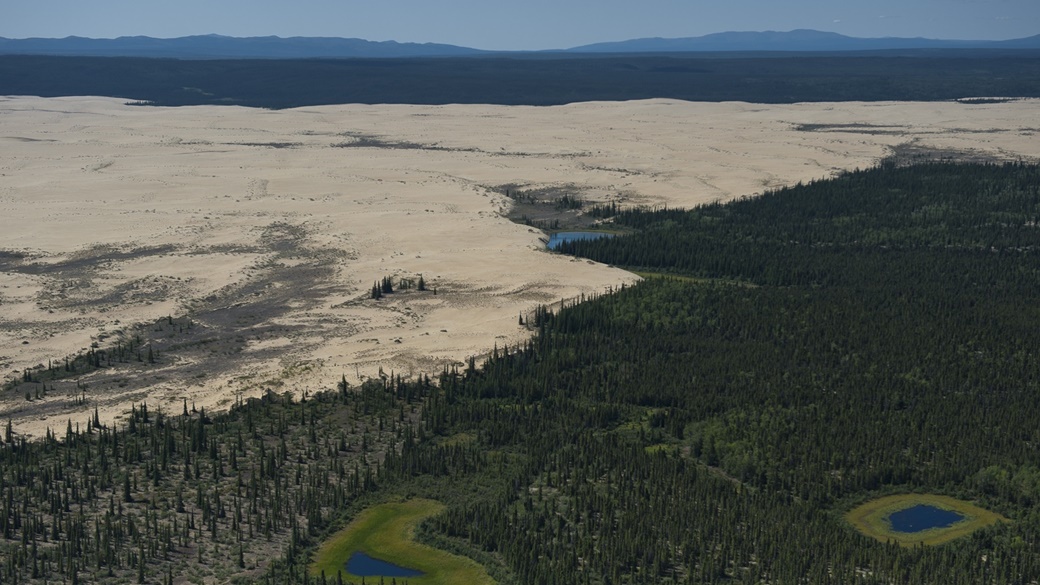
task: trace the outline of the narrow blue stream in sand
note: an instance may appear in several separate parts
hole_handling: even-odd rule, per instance
[[[597,239],[605,237],[612,237],[612,234],[600,232],[589,232],[576,231],[572,232],[558,232],[550,235],[550,239],[546,247],[555,251],[562,243],[579,240],[588,240]]]

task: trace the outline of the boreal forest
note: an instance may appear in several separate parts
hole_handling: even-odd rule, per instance
[[[921,50],[833,53],[681,53],[661,55],[587,55],[528,53],[507,56],[320,59],[247,59],[187,60],[122,57],[76,57],[29,55],[0,55],[0,95],[94,95],[127,98],[135,103],[168,106],[212,104],[280,109],[314,105],[353,103],[554,105],[579,102],[670,98],[692,101],[745,101],[759,103],[792,103],[810,101],[952,100],[983,96],[1040,97],[1040,49]]]
[[[802,583],[807,584],[1025,584],[1040,579],[1040,166],[925,163],[909,166],[888,164],[733,202],[683,210],[619,210],[609,221],[628,235],[564,244],[563,252],[637,271],[646,278],[639,284],[579,302],[550,305],[520,318],[536,335],[521,347],[497,347],[486,360],[418,379],[384,378],[303,396],[276,394],[242,401],[224,414],[210,414],[187,405],[167,413],[142,402],[118,428],[83,420],[30,442],[7,428],[0,450],[0,583],[205,582],[204,578],[243,583],[338,583],[343,576],[314,574],[309,565],[318,546],[362,509],[392,499],[429,498],[447,508],[418,527],[417,540],[477,561],[500,584]],[[844,519],[849,509],[880,496],[916,492],[957,497],[1007,518],[943,545],[906,547],[863,536]],[[15,383],[28,393],[48,384],[42,370]]]

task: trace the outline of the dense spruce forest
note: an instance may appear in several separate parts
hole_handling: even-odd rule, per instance
[[[582,55],[533,53],[504,56],[436,58],[187,60],[121,57],[71,57],[16,55],[0,55],[0,95],[74,96],[81,95],[111,96],[165,106],[212,104],[275,108],[351,103],[554,105],[579,102],[668,98],[695,101],[744,101],[760,103],[791,103],[811,101],[947,100],[981,96],[1040,97],[1040,50],[955,50],[951,49],[831,53],[741,53],[646,55]]]
[[[440,500],[448,511],[421,526],[420,540],[482,562],[500,584],[796,583],[1023,584],[1040,579],[1040,386],[1040,166],[931,163],[905,167],[890,164],[739,201],[688,210],[621,210],[611,220],[634,234],[565,244],[566,251],[643,272],[645,282],[570,306],[545,307],[524,318],[537,335],[522,347],[497,348],[484,363],[412,381],[391,377],[303,397],[267,394],[214,417],[188,409],[160,414],[142,404],[119,429],[92,422],[33,442],[7,432],[0,450],[0,583],[170,582],[181,576],[247,583],[323,583],[306,569],[315,546],[362,508],[390,498],[418,496]],[[949,495],[974,502],[1011,519],[945,545],[908,549],[857,534],[841,517],[845,510],[880,495],[915,491]]]

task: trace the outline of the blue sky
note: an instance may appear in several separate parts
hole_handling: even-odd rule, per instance
[[[11,38],[81,36],[101,38],[136,35],[168,37],[215,33],[231,36],[332,36],[384,40],[449,43],[484,49],[513,50],[566,48],[589,43],[644,37],[685,37],[732,30],[785,30],[809,28],[863,37],[899,36],[956,39],[1008,39],[1040,34],[1040,0],[555,0],[21,0],[0,0],[0,36]]]

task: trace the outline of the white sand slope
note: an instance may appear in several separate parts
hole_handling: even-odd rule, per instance
[[[623,271],[545,252],[542,233],[503,218],[511,202],[493,189],[504,184],[571,187],[593,200],[621,196],[629,203],[680,206],[733,198],[873,164],[897,146],[908,144],[1018,158],[1040,158],[1038,99],[989,104],[935,103],[861,103],[776,105],[692,103],[665,100],[577,104],[559,107],[347,105],[271,111],[231,107],[156,108],[128,106],[118,99],[0,97],[0,374],[7,378],[26,368],[72,354],[133,324],[171,315],[198,315],[199,323],[241,338],[240,351],[199,364],[199,378],[155,376],[145,393],[90,395],[86,406],[55,396],[50,408],[29,407],[18,397],[0,397],[0,418],[12,417],[25,432],[40,433],[99,405],[104,418],[116,417],[135,399],[179,405],[183,398],[215,408],[242,394],[330,387],[345,373],[351,382],[378,372],[435,373],[445,366],[527,338],[517,316],[541,304],[597,293],[636,279]],[[384,276],[417,277],[420,273],[438,294],[407,292],[377,302],[368,298],[371,284]]]

